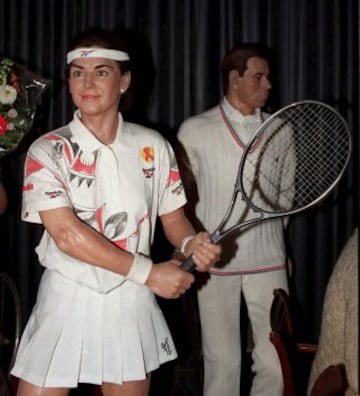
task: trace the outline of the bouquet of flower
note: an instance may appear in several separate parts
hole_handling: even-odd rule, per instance
[[[33,123],[37,102],[40,96],[49,85],[49,80],[44,79],[37,76],[24,67],[19,65],[8,58],[0,58],[0,158],[16,149],[26,133],[28,133]]]

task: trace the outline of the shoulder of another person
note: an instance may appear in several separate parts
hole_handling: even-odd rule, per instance
[[[218,106],[215,106],[210,109],[198,114],[192,116],[184,120],[180,127],[179,132],[180,133],[185,130],[193,130],[197,131],[202,128],[208,128],[208,126],[213,124],[221,120],[221,118]]]

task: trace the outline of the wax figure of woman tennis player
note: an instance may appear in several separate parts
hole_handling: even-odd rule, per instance
[[[124,122],[118,110],[120,98],[129,87],[131,78],[129,57],[121,40],[114,33],[98,28],[90,28],[76,36],[67,55],[69,88],[76,110],[72,121],[67,125],[41,137],[30,147],[26,160],[23,196],[23,220],[33,222],[41,222],[46,230],[37,249],[40,262],[46,268],[41,280],[36,304],[23,334],[12,374],[20,378],[18,395],[66,395],[81,382],[100,384],[104,395],[144,396],[148,394],[151,372],[161,364],[176,357],[176,351],[168,328],[153,294],[167,298],[176,298],[190,287],[194,279],[192,275],[178,268],[179,262],[172,260],[154,265],[149,257],[156,217],[160,216],[166,237],[173,245],[189,254],[193,252],[198,271],[206,271],[218,260],[221,249],[210,242],[209,235],[203,232],[196,235],[182,208],[186,200],[174,155],[167,141],[156,132],[134,124]]]

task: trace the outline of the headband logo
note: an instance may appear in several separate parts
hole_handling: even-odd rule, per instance
[[[93,50],[82,50],[80,56],[81,58],[85,58],[93,52],[95,51]]]
[[[70,64],[74,59],[79,58],[90,58],[94,57],[105,58],[111,59],[119,61],[129,61],[130,59],[128,53],[118,50],[109,49],[101,48],[77,48],[67,53],[67,64]]]

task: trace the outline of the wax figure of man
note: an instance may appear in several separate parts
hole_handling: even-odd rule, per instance
[[[252,382],[251,396],[282,395],[283,385],[279,361],[274,348],[269,341],[270,326],[269,315],[274,288],[282,288],[288,291],[284,234],[284,220],[278,219],[249,227],[234,234],[222,242],[223,250],[222,258],[210,272],[210,277],[198,292],[204,362],[204,396],[239,396],[241,362],[240,305],[243,297],[246,301],[254,342],[252,369],[255,375]],[[202,227],[210,232],[216,229],[231,199],[239,163],[244,148],[257,127],[270,115],[261,110],[267,100],[271,86],[269,79],[270,58],[268,49],[256,44],[241,44],[230,50],[222,60],[222,75],[224,96],[217,106],[201,114],[193,116],[183,122],[178,133],[179,144],[184,162],[184,180],[192,179],[185,175],[187,170],[191,171],[196,185],[195,215]],[[234,219],[245,218],[249,214],[245,202],[239,201],[233,214]]]

